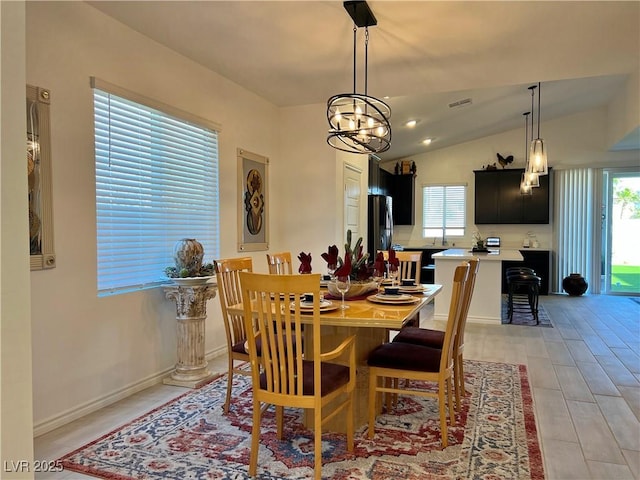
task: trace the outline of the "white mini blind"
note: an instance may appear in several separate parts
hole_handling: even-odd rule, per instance
[[[153,287],[168,281],[163,269],[174,264],[172,256],[175,243],[182,238],[195,238],[204,246],[205,262],[210,262],[219,255],[218,135],[215,131],[94,87],[97,236],[97,276],[99,296]]]
[[[465,230],[466,185],[425,185],[423,188],[423,237],[462,236]]]

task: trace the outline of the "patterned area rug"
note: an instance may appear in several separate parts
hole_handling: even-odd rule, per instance
[[[525,365],[465,361],[468,392],[455,426],[449,429],[449,447],[441,450],[437,400],[414,397],[400,397],[396,411],[379,416],[374,439],[368,440],[366,425],[356,432],[354,454],[346,452],[346,436],[339,434],[323,433],[323,478],[336,479],[410,480],[471,478],[533,480],[544,479],[543,463],[537,438],[531,393]],[[227,416],[222,415],[226,380],[224,376],[196,390],[192,391],[85,446],[60,459],[66,469],[107,479],[127,480],[134,479],[247,479],[251,431],[251,385],[248,377],[240,377],[235,384],[231,410]],[[277,441],[273,408],[263,414],[261,443],[258,463],[258,479],[306,479],[313,476],[313,433],[303,427],[300,410],[285,409],[285,439]]]
[[[502,324],[508,324],[530,326],[553,327],[553,326],[547,312],[540,302],[538,306],[538,314],[539,324],[536,325],[536,323],[530,311],[514,310],[513,318],[511,323],[509,322],[508,313],[508,299],[507,295],[503,295],[502,304]]]

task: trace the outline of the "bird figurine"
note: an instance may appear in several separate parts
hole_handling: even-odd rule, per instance
[[[499,153],[497,153],[498,162],[502,165],[503,169],[509,164],[513,162],[514,158],[513,155],[510,155],[505,158]]]

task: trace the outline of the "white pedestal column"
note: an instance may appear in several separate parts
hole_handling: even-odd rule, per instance
[[[214,375],[206,368],[208,364],[205,358],[205,325],[207,300],[215,297],[217,288],[215,284],[204,284],[191,286],[173,286],[165,288],[166,297],[175,301],[177,313],[176,317],[177,323],[177,354],[178,360],[171,375],[163,380],[164,384],[193,388],[197,388],[212,379]]]

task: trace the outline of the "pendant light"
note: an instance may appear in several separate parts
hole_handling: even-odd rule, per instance
[[[390,149],[391,131],[389,120],[391,113],[390,107],[383,101],[368,95],[367,89],[368,85],[368,48],[369,34],[368,27],[377,25],[377,20],[365,1],[346,1],[342,4],[354,21],[353,34],[353,93],[342,93],[330,97],[327,103],[327,119],[330,127],[327,139],[328,144],[336,149],[352,153],[364,154],[381,153]],[[356,86],[357,28],[365,28],[364,83],[364,94],[357,93]]]
[[[525,170],[522,175],[520,186],[520,195],[532,195],[532,187],[529,180],[528,163],[529,138],[528,131],[528,116],[531,112],[526,112],[522,114],[525,116]]]
[[[531,166],[531,155],[529,154],[526,158],[526,164],[525,168],[526,180],[528,185],[535,188],[540,186],[539,180],[539,176],[537,172],[532,171]],[[531,92],[531,138],[529,142],[533,141],[534,129],[534,125],[533,121],[535,112],[534,107],[534,95],[536,87],[535,85],[528,87]],[[525,154],[528,150],[530,143],[528,143],[525,148]]]
[[[529,163],[530,161],[529,170],[531,172],[540,175],[548,175],[547,150],[543,140],[540,136],[540,125],[541,107],[540,105],[541,85],[538,81],[538,97],[537,138],[531,142],[530,154]]]

